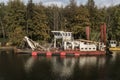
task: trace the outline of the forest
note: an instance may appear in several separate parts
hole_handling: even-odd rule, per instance
[[[19,0],[8,0],[10,1],[6,4],[4,3],[0,3],[0,42],[3,41],[8,43],[12,45],[19,45],[21,42],[24,36],[27,36],[35,41],[39,42],[40,43],[50,42],[53,40],[53,36],[51,32],[51,31],[55,30],[60,31],[60,30],[65,31],[71,31],[76,39],[79,38],[86,39],[85,31],[85,27],[88,26],[90,26],[90,31],[91,29],[90,36],[91,36],[90,39],[95,41],[99,41],[100,39],[100,25],[104,23],[106,23],[107,27],[107,40],[115,39],[115,40],[119,41],[120,39],[120,5],[117,5],[108,7],[104,7],[100,8],[97,6],[95,4],[94,0],[88,0],[88,2],[84,5],[82,5],[82,4],[78,6],[75,1],[76,0],[70,0],[70,2],[67,6],[63,7],[57,7],[57,5],[45,6],[41,3],[34,4],[32,0],[29,0],[27,4],[24,3]]]

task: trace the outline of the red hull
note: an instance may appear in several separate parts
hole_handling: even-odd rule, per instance
[[[30,54],[36,56],[37,55],[41,55],[50,56],[54,55],[63,56],[71,55],[76,56],[88,55],[92,56],[90,55],[105,55],[106,54],[105,51],[35,51],[27,50],[29,51],[22,50],[18,50],[17,53],[20,54]]]
[[[48,56],[57,55],[63,56],[72,55],[77,56],[88,55],[92,56],[90,55],[105,55],[105,51],[64,51],[50,52],[46,52],[42,51],[44,52],[40,51],[39,51],[32,52],[32,55],[34,55],[34,52],[36,56],[37,55],[44,55]]]

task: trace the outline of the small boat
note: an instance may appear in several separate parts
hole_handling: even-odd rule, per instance
[[[110,46],[109,50],[114,51],[119,51],[120,49],[120,43],[115,40],[110,40],[109,45]]]

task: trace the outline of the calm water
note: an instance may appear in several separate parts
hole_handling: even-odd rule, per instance
[[[111,56],[98,56],[100,57],[92,56],[85,56],[74,58],[76,57],[63,57],[65,58],[59,57],[40,57],[42,56],[37,57],[33,57],[29,55],[18,55],[4,54],[4,52],[0,52],[3,54],[0,54],[0,80],[120,80],[120,52],[115,53]]]

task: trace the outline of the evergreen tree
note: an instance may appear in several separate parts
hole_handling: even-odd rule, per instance
[[[3,10],[5,10],[5,6],[4,3],[0,3],[0,38],[6,39],[5,38],[5,29],[3,21],[3,19],[5,15],[5,11]]]
[[[28,37],[32,38],[32,32],[34,24],[33,26],[33,19],[32,21],[33,15],[33,9],[34,5],[32,0],[29,0],[27,5],[26,14],[26,33]]]
[[[4,18],[4,24],[6,25],[4,25],[6,28],[6,32],[7,32],[6,36],[8,37],[9,41],[13,43],[14,44],[18,44],[18,42],[16,43],[15,41],[19,40],[18,39],[22,41],[23,36],[25,36],[23,35],[24,34],[25,22],[25,7],[23,3],[19,0],[14,0],[16,1],[9,1],[7,6],[6,15]],[[20,33],[23,33],[23,34],[20,35],[22,36],[22,37],[21,37],[17,35],[15,30],[19,29],[17,30],[21,29],[22,32]],[[15,37],[18,36],[20,38]],[[17,36],[13,36],[14,35],[15,35]]]
[[[34,39],[38,40],[42,40],[47,41],[49,38],[49,34],[48,36],[49,29],[47,19],[47,17],[45,13],[45,9],[44,6],[40,5],[36,5],[38,6],[34,7],[34,15],[33,16],[35,17],[32,18],[33,20],[32,24],[33,22],[33,33],[32,34]]]
[[[120,40],[119,36],[120,32],[119,33],[120,27],[120,5],[113,6],[106,8],[107,7],[102,8],[98,8],[95,4],[94,0],[88,0],[87,4],[78,6],[77,5],[75,1],[76,0],[70,0],[70,3],[65,7],[58,7],[55,5],[54,5],[47,7],[43,6],[42,3],[38,4],[34,4],[33,1],[34,0],[29,0],[27,5],[26,5],[20,0],[9,0],[8,4],[6,5],[3,4],[5,3],[0,3],[0,36],[1,38],[5,37],[7,39],[15,45],[19,44],[22,40],[22,38],[26,35],[34,40],[39,41],[48,41],[52,33],[49,33],[53,30],[58,30],[69,31],[73,32],[75,38],[85,38],[85,28],[86,26],[90,26],[91,30],[91,39],[97,41],[99,37],[100,27],[101,24],[106,23],[107,23],[107,29],[108,39],[115,39],[119,41]]]
[[[81,5],[80,7],[76,8],[76,12],[74,13],[76,13],[73,17],[74,24],[73,22],[72,24],[73,28],[72,26],[72,31],[74,31],[75,38],[85,38],[86,34],[85,36],[85,28],[86,26],[90,26],[89,15],[88,9],[85,7]]]
[[[96,15],[95,17],[97,10],[97,8],[96,8],[94,0],[88,0],[87,5],[86,5],[88,9],[90,15],[89,19],[90,18],[91,23],[91,27],[95,28],[93,27],[95,27],[95,23],[96,17],[95,19]]]
[[[117,6],[113,7],[114,9],[112,13],[114,14],[111,16],[113,20],[112,21],[112,26],[111,24],[112,30],[111,28],[112,34],[112,39],[118,40],[119,42],[120,38],[119,39],[120,35],[120,13],[119,15],[120,11],[120,6]]]

